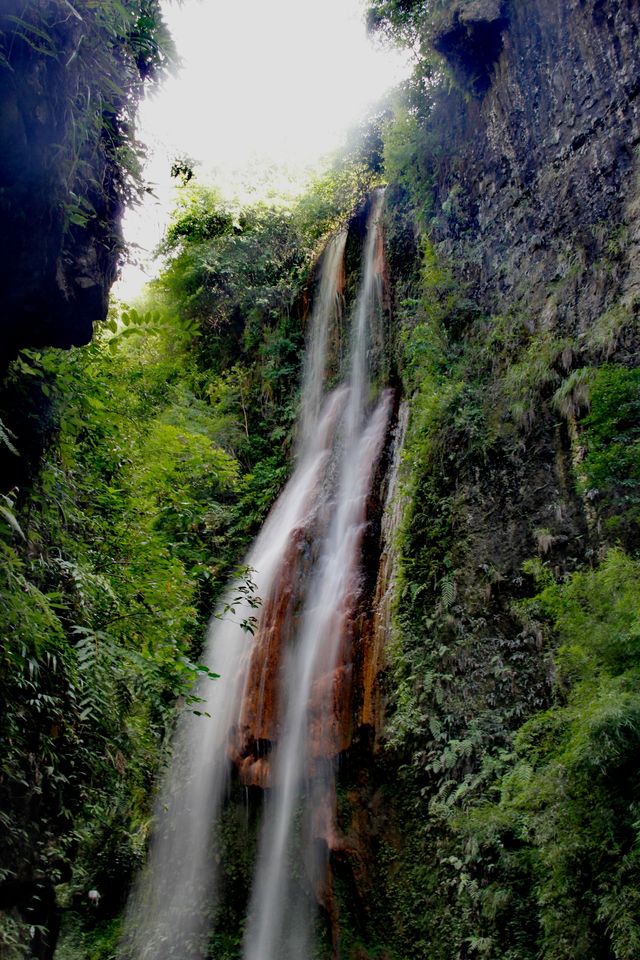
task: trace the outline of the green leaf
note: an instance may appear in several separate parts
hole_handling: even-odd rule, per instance
[[[0,505],[0,514],[14,531],[24,540],[26,540],[25,534],[12,511],[3,505]]]

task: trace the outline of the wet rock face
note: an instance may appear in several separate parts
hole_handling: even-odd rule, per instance
[[[634,310],[640,293],[640,243],[637,145],[640,140],[640,18],[635,0],[513,0],[505,5],[488,0],[460,8],[435,41],[456,73],[473,77],[474,98],[454,91],[438,104],[434,124],[443,146],[441,158],[435,158],[438,224],[434,236],[488,310],[500,310],[526,300],[526,309],[539,326],[556,322],[574,333],[584,329],[617,298]]]

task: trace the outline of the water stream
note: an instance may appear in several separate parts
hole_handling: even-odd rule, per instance
[[[324,252],[310,324],[303,378],[297,465],[246,559],[261,600],[255,637],[243,628],[243,621],[256,613],[236,582],[223,602],[234,607],[233,616],[212,620],[204,662],[222,679],[204,678],[198,692],[204,717],[185,710],[180,719],[171,764],[164,777],[155,807],[155,831],[147,869],[138,883],[129,907],[125,938],[126,951],[137,960],[201,959],[205,954],[217,897],[215,830],[234,765],[241,782],[263,788],[265,799],[243,949],[243,960],[304,960],[311,956],[315,910],[319,904],[336,931],[328,857],[335,844],[335,765],[343,746],[342,718],[350,699],[352,624],[361,592],[361,548],[367,522],[367,502],[388,431],[393,399],[390,390],[375,395],[370,369],[371,344],[380,335],[382,278],[380,216],[382,191],[372,201],[363,253],[361,280],[351,318],[349,361],[341,386],[326,392],[327,354],[331,328],[340,320],[346,232],[336,234]]]

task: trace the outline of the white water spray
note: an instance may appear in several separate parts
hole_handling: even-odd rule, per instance
[[[200,716],[185,709],[179,720],[174,741],[172,761],[162,780],[154,810],[154,833],[147,866],[134,891],[127,913],[124,941],[126,951],[137,960],[170,960],[204,955],[217,893],[215,859],[212,855],[212,837],[228,785],[230,769],[227,747],[229,733],[236,722],[252,637],[243,625],[255,612],[247,597],[235,602],[240,584],[232,584],[220,607],[233,606],[234,618],[211,619],[203,661],[221,679],[215,680],[205,676],[197,688]],[[320,282],[321,302],[312,315],[310,342],[313,363],[306,365],[302,396],[318,399],[308,414],[309,424],[304,452],[292,476],[267,519],[245,562],[255,583],[257,598],[269,597],[290,537],[312,510],[331,451],[336,423],[346,399],[346,391],[335,391],[319,410],[324,374],[327,329],[336,317],[345,234],[333,239],[322,265]]]
[[[389,421],[391,398],[387,391],[367,420],[369,382],[367,372],[368,332],[378,304],[382,278],[377,268],[378,224],[382,195],[377,195],[370,219],[363,259],[363,276],[354,312],[351,342],[351,361],[348,379],[349,393],[339,445],[334,453],[337,483],[331,502],[332,520],[321,550],[296,643],[286,662],[283,697],[287,707],[275,758],[273,795],[265,809],[264,824],[249,914],[249,926],[245,941],[244,960],[295,960],[310,938],[305,929],[309,924],[300,894],[300,884],[290,870],[296,813],[305,789],[305,778],[329,778],[333,784],[333,764],[326,763],[309,772],[311,728],[310,706],[314,687],[322,683],[329,694],[333,672],[339,665],[341,649],[348,640],[349,616],[353,613],[359,585],[360,548],[366,520],[366,500],[371,488],[372,472],[379,457]],[[317,838],[307,835],[312,828],[308,821],[303,827],[302,847],[311,850]],[[320,724],[330,725],[332,703],[322,703]],[[309,865],[319,882],[322,864]],[[330,739],[326,728],[320,735]]]
[[[172,762],[163,780],[156,805],[154,836],[147,869],[137,885],[129,907],[124,944],[126,952],[136,960],[200,960],[204,956],[217,899],[214,844],[216,826],[229,785],[231,737],[242,731],[248,691],[264,701],[265,678],[251,676],[260,635],[270,637],[267,620],[289,571],[290,556],[302,532],[312,530],[316,541],[312,568],[298,598],[292,641],[284,653],[276,748],[269,760],[269,781],[273,786],[266,799],[244,948],[244,960],[306,960],[310,955],[314,920],[310,892],[322,903],[330,840],[318,828],[318,813],[334,789],[334,766],[339,750],[335,702],[339,694],[335,675],[349,673],[351,630],[361,587],[360,558],[373,475],[383,447],[391,412],[390,391],[372,402],[369,362],[372,329],[381,316],[381,237],[378,224],[383,194],[374,195],[365,244],[362,279],[352,318],[349,370],[344,385],[325,396],[327,353],[331,328],[339,317],[346,232],[335,235],[324,254],[312,317],[303,381],[298,464],[246,559],[262,603],[257,637],[251,637],[242,624],[254,613],[248,598],[234,602],[234,621],[212,619],[204,661],[220,680],[204,679],[196,692],[203,702],[200,717],[186,710],[179,719]],[[221,606],[229,605],[239,590],[235,583]],[[253,714],[261,719],[263,702],[252,703]],[[332,832],[331,814],[327,814],[324,833]]]
[[[347,231],[343,229],[330,239],[323,254],[318,286],[314,299],[309,323],[310,335],[305,355],[299,427],[299,447],[302,455],[317,426],[324,394],[329,338],[333,328],[338,326],[342,313],[344,259]]]

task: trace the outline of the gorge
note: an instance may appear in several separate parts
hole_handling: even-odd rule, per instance
[[[296,206],[230,208],[202,184],[186,184],[163,245],[164,267],[142,303],[101,316],[114,262],[89,222],[70,226],[22,300],[18,272],[6,261],[7,371],[0,398],[2,593],[2,733],[0,876],[0,952],[4,958],[215,960],[633,960],[640,950],[637,747],[640,739],[640,434],[639,13],[636,0],[457,0],[429,3],[376,0],[368,5],[371,29],[416,51],[416,73],[368,125],[363,138]],[[23,26],[3,95],[2,129],[16,130],[40,67],[33,34]],[[79,22],[68,10],[69,24],[47,76],[70,58]],[[18,252],[29,247],[28,233],[11,203],[7,219]],[[15,173],[26,141],[19,136],[4,158]],[[88,340],[89,313],[96,324],[93,342],[74,350],[44,349]],[[46,319],[34,290],[53,304]]]

